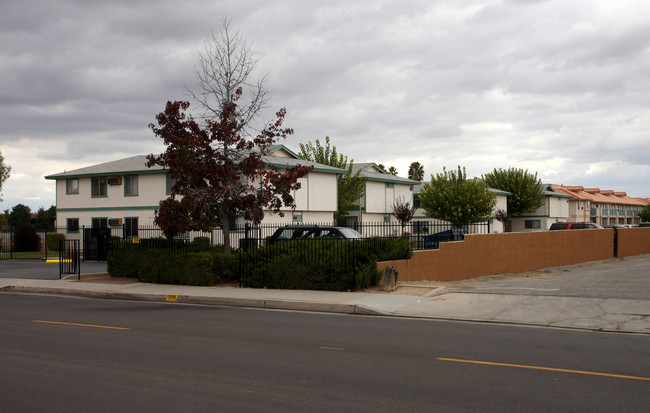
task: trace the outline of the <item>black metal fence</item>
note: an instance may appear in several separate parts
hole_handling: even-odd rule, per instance
[[[60,240],[59,245],[59,272],[60,280],[64,274],[65,275],[76,274],[80,281],[81,264],[80,266],[81,249],[79,240]]]
[[[174,255],[187,253],[189,248],[189,244],[188,240],[182,239],[172,239],[172,240],[157,238],[146,239],[134,238],[129,239],[117,238],[111,238],[109,250],[128,246],[135,247],[142,251],[148,251],[158,253],[170,254]]]
[[[79,240],[83,260],[104,260],[105,256],[100,252],[107,250],[107,239],[161,239],[166,238],[159,226],[140,226],[136,228],[121,226],[98,229],[83,227],[71,232],[65,227],[34,230],[40,240],[38,247],[25,251],[16,249],[16,230],[12,228],[0,228],[0,259],[21,258],[56,258],[58,254],[59,239],[72,240]],[[410,222],[404,226],[394,222],[377,222],[355,223],[348,226],[358,231],[366,238],[405,236],[409,239],[413,249],[436,248],[440,242],[463,238],[464,234],[490,233],[489,222],[468,225],[458,230],[448,223],[435,220],[420,220]],[[244,224],[236,225],[229,232],[230,245],[234,248],[238,248],[251,239],[263,240],[269,237],[278,229],[288,224],[274,223],[261,225]],[[190,231],[177,235],[175,239],[190,242],[200,238],[212,245],[224,245],[224,233],[219,227],[209,231]],[[332,223],[301,223],[295,225],[332,225]],[[55,236],[50,234],[60,234]]]
[[[339,239],[313,238],[279,241],[267,246],[267,248],[256,248],[264,243],[265,239],[251,238],[239,252],[239,267],[240,281],[242,285],[257,287],[267,286],[268,278],[281,277],[281,273],[291,273],[303,271],[307,268],[316,269],[334,278],[338,278],[342,274],[355,274],[362,270],[358,266],[364,262],[368,263],[373,260],[400,259],[409,257],[409,245],[405,238],[397,237],[373,237],[362,239]],[[348,279],[351,284],[347,287],[353,288],[354,279]]]

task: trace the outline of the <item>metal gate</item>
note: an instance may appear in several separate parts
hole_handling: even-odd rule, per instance
[[[88,228],[84,230],[83,243],[84,261],[94,260],[97,261],[106,261],[107,256],[110,245],[111,231],[109,228]]]
[[[81,253],[80,248],[80,241],[75,239],[71,240],[65,240],[61,239],[59,243],[59,274],[61,279],[63,275],[77,274],[79,281],[80,279],[80,257]]]

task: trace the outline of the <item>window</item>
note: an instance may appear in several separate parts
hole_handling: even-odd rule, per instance
[[[384,221],[385,223],[389,223],[390,221],[390,214],[384,214]]]
[[[67,179],[66,182],[66,194],[78,194],[79,192],[79,184],[78,179]]]
[[[91,222],[92,224],[92,228],[108,228],[108,218],[92,218]]]
[[[125,235],[124,233],[125,238],[133,238],[138,237],[138,217],[126,217],[124,223],[125,221]]]
[[[541,229],[541,221],[539,220],[525,220],[525,229]]]
[[[91,193],[92,197],[107,197],[107,178],[103,177],[104,178],[92,178],[91,183]]]
[[[414,194],[413,197],[413,207],[416,208],[416,209],[421,208],[420,195],[421,194]]]
[[[303,219],[302,212],[296,212],[294,211],[292,215],[292,222],[295,223],[299,223],[303,222]]]
[[[66,228],[67,226],[67,232],[70,233],[78,233],[79,231],[79,218],[68,218]]]
[[[177,181],[177,179],[170,176],[169,172],[167,175],[166,173],[166,193],[167,195],[171,195],[172,193],[172,189],[173,185],[175,185]]]
[[[124,179],[124,196],[138,196],[138,176],[136,175],[132,175],[130,176],[125,176]]]
[[[386,188],[394,188],[394,184],[392,183],[386,183]]]

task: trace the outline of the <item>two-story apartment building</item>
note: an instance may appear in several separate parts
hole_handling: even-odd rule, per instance
[[[643,208],[649,204],[648,201],[642,198],[635,198],[627,196],[626,192],[618,192],[611,190],[602,190],[598,188],[585,188],[581,186],[549,185],[554,192],[565,194],[571,197],[569,201],[569,208],[567,221],[574,222],[594,222],[605,226],[616,225],[637,225],[640,221],[637,215]]]
[[[515,232],[522,232],[541,231],[548,230],[553,222],[572,222],[568,221],[571,197],[569,195],[552,190],[551,186],[547,184],[545,192],[544,202],[542,206],[533,212],[529,213],[515,215],[511,217],[510,227],[510,231]]]
[[[393,214],[393,206],[398,199],[402,199],[406,202],[412,202],[413,187],[419,182],[405,178],[390,174],[385,171],[375,163],[359,163],[353,165],[353,172],[355,173],[360,170],[360,175],[366,180],[364,194],[359,201],[360,206],[358,210],[350,211],[346,219],[348,225],[352,225],[357,222],[362,223],[397,222]]]
[[[127,235],[137,231],[138,226],[154,224],[155,211],[159,208],[159,202],[169,197],[173,183],[165,169],[157,165],[150,168],[146,167],[146,155],[140,155],[47,176],[44,178],[56,181],[57,224],[61,226],[65,225],[68,233],[76,233],[83,227],[118,227],[125,226]],[[264,218],[265,223],[316,222],[333,222],[333,215],[337,208],[337,175],[346,172],[341,169],[304,160],[282,145],[278,145],[268,152],[264,159],[269,165],[278,168],[287,168],[299,164],[314,167],[313,171],[300,180],[301,188],[294,193],[296,209],[284,208],[285,217],[269,213]]]
[[[495,194],[496,199],[496,203],[493,209],[493,213],[492,217],[489,221],[489,232],[494,233],[505,232],[504,225],[493,217],[497,210],[502,210],[507,212],[507,198],[513,194],[508,192],[492,188],[488,188],[491,192]],[[416,208],[416,209],[413,219],[415,221],[431,221],[439,223],[443,223],[443,221],[433,219],[427,216],[423,208],[421,208],[419,196],[424,182],[418,182],[418,184],[414,186],[413,193],[413,204]],[[477,227],[472,230],[478,232],[487,232],[487,227]]]

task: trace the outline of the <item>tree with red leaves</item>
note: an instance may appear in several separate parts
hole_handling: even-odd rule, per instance
[[[416,209],[410,202],[406,201],[402,197],[398,197],[392,205],[393,213],[398,221],[400,222],[402,230],[402,234],[404,234],[405,227],[412,219],[415,213]]]
[[[199,55],[199,64],[196,72],[200,93],[190,92],[203,111],[201,125],[186,112],[190,104],[184,101],[168,102],[164,111],[156,116],[158,125],[149,124],[155,135],[163,139],[167,149],[160,155],[148,155],[148,166],[159,165],[169,169],[169,175],[174,181],[171,197],[161,202],[155,220],[168,238],[191,229],[209,230],[215,226],[223,228],[225,252],[230,253],[230,221],[240,217],[257,224],[263,219],[265,210],[282,215],[281,207],[296,208],[292,192],[300,187],[298,180],[314,168],[299,165],[291,168],[279,168],[265,162],[263,157],[278,141],[293,133],[293,129],[281,127],[287,111],[283,108],[276,113],[276,119],[268,124],[255,136],[250,136],[251,123],[265,104],[267,92],[260,81],[252,85],[248,80],[256,64],[246,43],[238,32],[233,35],[229,30],[230,20],[224,19],[219,37],[207,41],[204,53]],[[245,90],[249,92],[242,101]]]
[[[286,111],[282,108],[277,114],[277,119],[252,140],[246,139],[240,134],[241,126],[232,115],[237,98],[233,97],[232,106],[222,114],[221,122],[207,121],[207,128],[201,128],[191,115],[183,113],[190,107],[188,102],[168,102],[165,111],[157,115],[158,126],[150,125],[155,135],[163,139],[168,150],[160,155],[149,154],[147,166],[159,165],[169,169],[170,177],[175,180],[170,197],[160,203],[160,209],[156,213],[155,221],[169,238],[191,229],[207,231],[217,225],[224,230],[224,245],[226,252],[230,252],[229,231],[229,219],[240,217],[258,224],[263,218],[265,209],[283,215],[280,210],[283,206],[296,207],[291,193],[300,187],[299,179],[311,171],[313,167],[302,166],[280,169],[265,162],[263,156],[279,138],[285,138],[293,130],[281,128]]]

